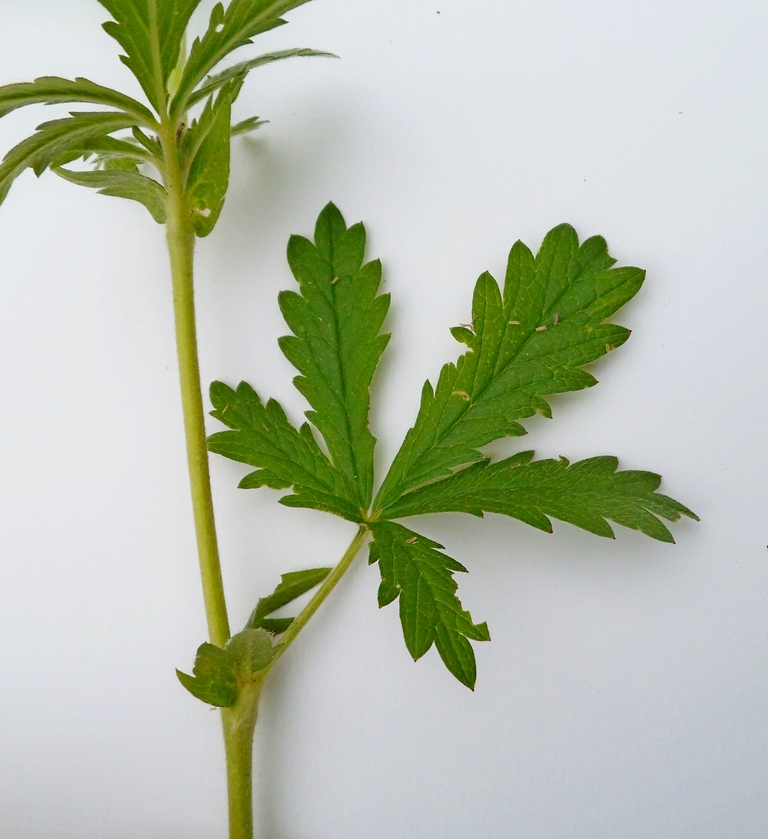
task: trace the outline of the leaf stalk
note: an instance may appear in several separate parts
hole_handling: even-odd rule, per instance
[[[305,607],[294,620],[286,631],[277,647],[277,653],[269,667],[270,670],[292,643],[304,627],[340,581],[366,542],[370,534],[368,527],[364,524],[359,527],[354,538],[340,561],[326,578],[318,590]]]

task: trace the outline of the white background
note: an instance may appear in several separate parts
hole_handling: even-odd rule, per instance
[[[535,447],[540,456],[617,454],[623,467],[664,472],[663,490],[695,509],[703,520],[675,525],[676,547],[619,528],[614,542],[557,523],[551,537],[503,517],[426,517],[413,523],[470,568],[458,591],[476,620],[488,620],[494,642],[476,646],[479,676],[474,695],[448,675],[434,650],[414,665],[403,644],[396,608],[376,609],[377,572],[360,560],[275,673],[263,706],[256,751],[256,821],[263,839],[763,839],[768,821],[768,620],[766,228],[768,221],[767,8],[754,0],[581,0],[320,0],[290,14],[291,25],[264,36],[247,54],[291,46],[327,48],[342,60],[298,59],[255,71],[238,104],[237,118],[258,114],[272,121],[254,137],[235,141],[232,190],[218,229],[199,248],[198,294],[203,381],[248,379],[262,394],[278,397],[297,423],[305,407],[275,341],[284,332],[275,294],[293,283],[283,255],[290,233],[311,234],[315,217],[328,199],[369,228],[369,256],[383,258],[393,337],[375,386],[373,428],[383,469],[415,416],[422,382],[460,352],[447,327],[468,320],[473,281],[486,268],[499,277],[515,238],[537,248],[548,228],[569,220],[583,237],[603,233],[619,262],[649,270],[642,292],[615,319],[634,330],[628,345],[592,367],[600,386],[553,399],[554,419],[528,421],[530,437],[497,445],[494,454]],[[14,839],[224,839],[223,761],[218,719],[177,684],[173,667],[189,668],[205,630],[189,506],[164,237],[142,207],[26,173],[0,212],[0,835]],[[271,490],[238,491],[244,467],[216,458],[212,464],[226,586],[235,627],[285,571],[335,563],[354,534],[353,525],[317,512],[285,509]],[[43,74],[80,75],[135,91],[100,24],[108,16],[94,0],[1,2],[0,82],[22,81]],[[5,151],[55,110],[28,109],[0,121],[0,145]]]

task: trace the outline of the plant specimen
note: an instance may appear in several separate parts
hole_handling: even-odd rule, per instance
[[[365,261],[365,231],[361,223],[349,227],[332,203],[321,212],[312,241],[296,235],[288,245],[288,259],[299,289],[280,294],[280,306],[291,334],[281,339],[281,349],[299,373],[294,383],[310,405],[306,423],[295,429],[275,400],[263,402],[251,385],[211,385],[213,416],[227,427],[206,440],[195,328],[193,274],[195,238],[210,235],[220,215],[228,187],[231,138],[261,125],[257,117],[232,125],[231,107],[251,69],[287,57],[328,55],[309,49],[285,50],[221,67],[223,60],[254,37],[283,23],[281,16],[308,0],[237,0],[214,6],[206,31],[186,49],[186,32],[200,0],[99,0],[113,18],[104,29],[117,40],[146,97],[146,103],[84,79],[44,78],[0,88],[0,116],[29,104],[86,103],[99,108],[47,122],[7,154],[0,168],[0,202],[23,170],[51,171],[74,183],[142,203],[158,223],[167,225],[187,451],[209,638],[198,650],[192,674],[178,672],[181,683],[200,700],[221,708],[227,761],[231,839],[250,839],[253,834],[251,774],[253,734],[265,679],[368,542],[370,562],[380,570],[379,606],[397,601],[408,653],[417,660],[434,645],[451,674],[473,689],[477,674],[471,642],[489,641],[488,626],[475,622],[457,598],[454,575],[466,569],[437,543],[399,523],[410,516],[444,512],[501,513],[549,532],[554,517],[603,536],[613,536],[609,520],[667,542],[673,538],[661,520],[695,515],[681,504],[657,492],[660,476],[648,472],[619,471],[614,457],[598,457],[571,464],[566,460],[536,460],[529,450],[493,463],[481,449],[495,440],[525,434],[520,421],[538,412],[550,416],[547,395],[586,388],[596,381],[583,367],[624,343],[630,332],[606,321],[640,289],[645,273],[638,268],[616,268],[601,236],[579,243],[574,228],[563,224],[549,232],[536,256],[519,241],[512,248],[502,288],[487,272],[476,282],[470,323],[451,330],[465,354],[443,367],[435,385],[425,383],[416,421],[379,486],[374,475],[374,438],[369,430],[370,384],[390,336],[381,333],[390,298],[379,294],[381,264]],[[254,467],[239,486],[289,490],[280,503],[326,511],[354,523],[358,530],[337,566],[288,571],[273,594],[260,598],[245,628],[232,634],[224,598],[208,472],[208,450]],[[315,594],[295,618],[273,616],[278,610],[316,588]],[[71,168],[82,159],[90,168]]]

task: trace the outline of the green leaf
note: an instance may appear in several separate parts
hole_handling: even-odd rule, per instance
[[[91,160],[98,165],[104,165],[108,161],[114,159],[129,159],[134,167],[141,162],[155,162],[145,149],[129,140],[106,136],[100,136],[85,140],[73,146],[68,147],[67,151],[51,163],[51,167],[63,166],[80,158],[84,160]]]
[[[205,237],[213,230],[223,208],[229,182],[230,160],[231,101],[227,91],[223,91],[214,103],[209,103],[209,110],[203,114],[196,128],[197,133],[203,133],[189,170],[186,193],[191,210],[195,213],[194,224],[195,233],[199,237]]]
[[[328,568],[319,568],[284,574],[281,578],[281,582],[272,594],[265,598],[259,599],[258,603],[247,624],[250,628],[262,628],[274,634],[281,634],[292,624],[293,618],[271,619],[266,617],[317,586],[325,579],[332,569]]]
[[[238,78],[244,78],[252,69],[277,61],[294,57],[325,57],[338,58],[335,54],[304,48],[293,48],[264,54],[253,59],[236,64],[219,73],[209,77],[189,98],[188,106],[190,107],[216,91],[231,80]]]
[[[58,164],[64,156],[73,150],[79,150],[115,131],[131,127],[134,121],[132,117],[122,114],[96,112],[92,113],[74,113],[71,117],[44,123],[38,127],[36,133],[10,150],[0,165],[0,205],[4,200],[13,182],[25,169],[30,168],[39,176],[49,166]]]
[[[74,81],[58,77],[41,77],[29,83],[12,84],[0,87],[0,118],[18,108],[33,104],[88,103],[99,104],[117,108],[132,116],[138,123],[151,128],[157,128],[156,121],[152,114],[145,106],[128,96],[112,89],[94,83],[84,78],[76,78]]]
[[[226,10],[221,3],[217,3],[210,16],[208,29],[203,37],[195,39],[186,62],[178,90],[171,105],[171,113],[177,118],[189,108],[193,91],[214,68],[234,50],[251,43],[253,37],[285,23],[281,15],[309,1],[307,0],[232,0]]]
[[[657,516],[675,522],[683,515],[698,520],[694,513],[678,502],[655,491],[660,485],[661,477],[654,473],[632,470],[617,472],[618,459],[608,456],[596,457],[570,464],[567,459],[531,461],[534,452],[524,452],[496,463],[480,462],[451,477],[408,494],[385,511],[385,515],[395,518],[439,512],[464,512],[480,516],[486,511],[511,516],[547,532],[553,531],[549,516],[570,523],[601,536],[614,537],[607,519],[665,542],[674,542],[673,536]]]
[[[293,382],[313,408],[306,416],[323,435],[333,462],[346,479],[350,496],[363,511],[370,506],[373,481],[373,458],[375,441],[369,429],[370,387],[373,375],[390,336],[378,334],[389,308],[389,295],[376,296],[381,280],[381,265],[378,260],[364,264],[365,230],[361,223],[347,229],[342,215],[332,203],[322,211],[317,223],[314,244],[302,237],[292,236],[288,248],[289,265],[300,287],[300,294],[286,290],[278,296],[281,310],[293,335],[281,338],[279,344],[285,356],[301,374]]]
[[[177,670],[177,676],[182,685],[194,696],[207,704],[219,707],[232,707],[236,702],[239,694],[236,661],[232,655],[226,650],[205,642],[198,648],[192,676]]]
[[[251,680],[253,676],[267,667],[272,661],[276,652],[270,633],[260,628],[248,627],[241,632],[237,634],[228,642],[226,650],[232,661],[233,669],[238,675],[241,688]]]
[[[267,120],[262,120],[257,116],[255,116],[239,122],[233,125],[231,129],[231,136],[235,136],[252,132],[268,122]]]
[[[241,383],[236,391],[217,381],[210,388],[211,401],[215,409],[211,414],[233,430],[213,434],[208,441],[210,451],[259,468],[240,482],[241,488],[255,488],[265,486],[280,489],[292,488],[293,494],[279,500],[287,506],[311,508],[333,513],[354,522],[361,521],[360,512],[345,495],[346,484],[342,476],[320,449],[306,422],[298,432],[288,421],[282,408],[275,400],[270,400],[265,407],[255,392],[247,383]]]
[[[168,97],[167,82],[178,61],[182,42],[191,16],[201,0],[98,0],[115,19],[104,24],[105,31],[118,41],[126,54],[120,58],[129,68],[137,79],[152,105],[159,114],[164,113]]]
[[[405,642],[411,656],[416,660],[425,654],[434,643],[448,670],[467,687],[474,689],[476,678],[476,662],[469,640],[488,641],[490,637],[486,623],[474,625],[470,613],[464,610],[456,595],[457,585],[452,574],[467,571],[462,565],[441,552],[443,546],[400,525],[390,522],[377,522],[370,525],[374,539],[370,547],[370,563],[378,562],[382,578],[379,594],[379,606],[383,607],[400,597],[400,616]]]
[[[231,707],[236,704],[242,690],[252,683],[255,675],[270,665],[276,653],[270,633],[262,629],[247,628],[231,638],[224,649],[208,643],[201,644],[197,652],[192,676],[177,670],[177,676],[182,685],[194,696],[207,704],[219,707]]]
[[[260,620],[258,626],[275,636],[282,634],[287,631],[287,630],[294,621],[294,617],[288,617],[284,618],[264,618]]]
[[[98,189],[99,194],[135,200],[143,204],[157,223],[164,224],[167,217],[167,194],[163,186],[156,181],[141,174],[137,171],[115,168],[92,171],[74,171],[57,167],[54,172],[66,180],[82,186]]]
[[[645,272],[636,268],[611,268],[614,262],[602,237],[589,238],[580,248],[576,234],[570,225],[560,225],[548,233],[536,258],[525,245],[518,241],[510,252],[503,295],[493,277],[486,272],[478,280],[474,294],[472,326],[453,329],[454,338],[470,347],[457,363],[444,365],[436,388],[425,382],[417,422],[407,435],[377,497],[376,509],[388,508],[402,496],[432,482],[444,479],[460,468],[485,458],[478,448],[497,439],[526,433],[517,421],[538,412],[550,417],[550,408],[543,396],[591,387],[597,379],[581,368],[625,342],[630,332],[623,327],[603,322],[639,291]]]

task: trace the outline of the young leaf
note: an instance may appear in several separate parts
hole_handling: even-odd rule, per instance
[[[258,603],[247,624],[251,628],[262,628],[274,634],[279,634],[285,631],[292,622],[293,618],[270,619],[266,617],[317,586],[325,579],[332,569],[327,567],[283,574],[281,578],[281,582],[272,594],[267,597],[259,599]]]
[[[334,464],[346,479],[350,495],[361,509],[368,510],[372,494],[374,439],[369,429],[370,383],[389,336],[378,334],[389,308],[389,295],[377,296],[381,278],[381,266],[378,260],[364,264],[365,230],[361,223],[348,228],[334,204],[328,204],[318,218],[314,244],[302,237],[292,235],[288,248],[288,260],[301,292],[284,291],[279,296],[281,311],[293,334],[280,339],[280,346],[286,357],[301,374],[293,382],[313,408],[306,416],[323,435]]]
[[[342,476],[321,451],[306,422],[298,432],[288,421],[280,405],[274,400],[270,400],[265,407],[251,386],[242,382],[236,390],[216,381],[211,387],[211,401],[215,409],[211,414],[233,430],[214,434],[208,440],[210,451],[259,468],[241,481],[240,488],[253,488],[267,486],[277,489],[292,488],[293,494],[279,500],[287,506],[312,508],[326,511],[358,523],[361,519],[360,512],[346,495],[346,484]]]
[[[441,552],[443,546],[393,522],[377,522],[370,525],[374,540],[370,546],[370,563],[378,562],[382,578],[379,594],[380,608],[400,597],[400,617],[406,645],[414,661],[424,655],[434,643],[448,670],[467,687],[474,689],[476,678],[476,666],[474,653],[468,639],[486,642],[490,637],[486,623],[474,625],[470,614],[464,610],[456,595],[457,584],[453,578],[454,572],[466,572],[466,568]]]
[[[601,536],[613,537],[613,531],[606,519],[636,530],[661,541],[674,542],[673,536],[657,516],[675,522],[683,515],[698,520],[694,513],[678,502],[655,491],[662,481],[659,475],[642,471],[617,471],[618,459],[608,456],[596,457],[570,464],[567,459],[531,461],[534,452],[524,452],[496,463],[478,463],[446,479],[409,493],[385,511],[385,515],[394,518],[440,512],[464,512],[480,516],[485,512],[498,513],[516,518],[542,530],[552,532],[552,526],[548,516],[570,523]]]
[[[276,61],[294,57],[327,57],[338,58],[334,54],[306,48],[295,48],[264,54],[250,60],[241,62],[208,78],[189,98],[188,107],[190,107],[218,90],[225,84],[234,79],[243,79],[253,69]]]
[[[8,152],[0,166],[0,205],[4,200],[13,182],[25,169],[31,168],[38,176],[50,166],[59,163],[63,157],[73,149],[80,150],[83,145],[102,138],[115,131],[132,127],[133,118],[125,114],[101,112],[75,113],[71,117],[47,122],[39,126],[35,134],[20,143]]]
[[[201,0],[98,0],[115,19],[104,24],[105,31],[113,37],[126,52],[121,59],[131,70],[143,89],[152,105],[160,115],[166,108],[168,78],[178,63],[181,44],[192,14]]]
[[[164,224],[167,217],[167,209],[166,204],[167,194],[163,186],[156,181],[130,169],[112,168],[93,171],[75,171],[57,167],[54,172],[66,180],[82,186],[98,189],[99,194],[135,200],[143,204],[157,223]],[[127,166],[132,166],[129,157]]]
[[[198,648],[192,676],[176,670],[177,676],[182,685],[194,696],[207,704],[219,707],[231,707],[236,703],[238,696],[238,678],[233,657],[226,650],[205,642]]]
[[[235,136],[252,132],[268,122],[267,120],[262,120],[257,116],[255,116],[239,122],[231,126],[231,136]]]
[[[214,102],[210,102],[191,134],[198,146],[190,167],[187,182],[187,195],[190,206],[195,215],[194,227],[197,237],[205,237],[212,231],[222,211],[229,182],[230,164],[231,100],[228,91],[224,90]]]
[[[241,632],[237,634],[228,642],[226,650],[232,659],[234,671],[238,674],[241,683],[249,681],[253,675],[266,668],[274,658],[276,652],[270,634],[266,631],[259,628],[248,627]]]
[[[231,639],[223,649],[208,643],[201,644],[197,652],[192,676],[176,670],[177,676],[182,685],[194,696],[207,704],[219,707],[231,707],[236,704],[241,691],[251,683],[255,675],[266,668],[276,655],[270,634],[262,629],[247,628]]]
[[[178,89],[171,106],[171,113],[175,116],[181,115],[189,108],[193,91],[214,68],[235,49],[250,44],[253,37],[285,23],[279,16],[305,3],[309,0],[232,0],[225,11],[223,4],[218,2],[212,10],[207,31],[203,37],[195,39],[183,72]]]
[[[73,81],[58,77],[40,77],[32,82],[6,85],[0,88],[0,118],[18,108],[33,104],[88,103],[104,105],[116,108],[132,116],[138,124],[154,129],[158,126],[151,112],[143,105],[129,96],[112,89],[94,83],[84,78],[77,78]]]
[[[528,248],[518,241],[510,253],[503,296],[495,280],[487,272],[479,278],[474,294],[472,328],[460,327],[453,330],[454,337],[470,347],[457,363],[443,366],[436,389],[426,382],[416,423],[407,435],[374,504],[378,510],[389,507],[402,496],[432,482],[449,477],[456,469],[484,459],[478,448],[501,437],[525,434],[517,420],[539,412],[550,417],[551,413],[544,396],[593,386],[597,380],[581,367],[621,345],[630,336],[626,328],[602,322],[636,294],[644,280],[644,272],[636,268],[611,269],[615,260],[609,256],[605,240],[594,236],[579,247],[575,231],[568,225],[560,225],[547,234],[536,259]]]

